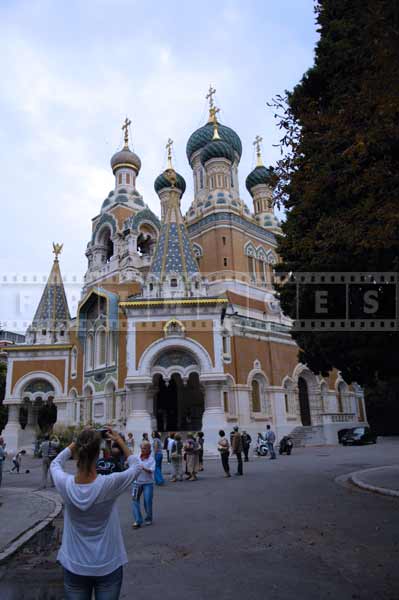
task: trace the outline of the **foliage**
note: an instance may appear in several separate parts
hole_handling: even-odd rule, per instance
[[[315,63],[294,90],[274,99],[273,104],[282,134],[281,144],[282,156],[277,165],[277,200],[282,203],[287,215],[278,249],[282,262],[278,267],[279,273],[304,272],[398,272],[399,242],[398,190],[399,186],[399,60],[399,5],[391,0],[320,0],[315,9],[320,38],[316,48]],[[307,363],[315,372],[325,374],[335,365],[347,381],[372,382],[376,376],[386,381],[396,375],[398,362],[399,336],[397,332],[307,332],[293,332],[300,349],[300,360]],[[296,315],[296,286],[276,284],[283,311],[294,319]],[[304,301],[313,302],[314,288],[304,292]]]

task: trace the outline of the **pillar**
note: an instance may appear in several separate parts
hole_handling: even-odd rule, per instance
[[[209,379],[204,377],[200,377],[201,382],[205,388],[205,408],[202,421],[202,428],[205,438],[205,444],[204,449],[206,454],[214,455],[217,454],[217,446],[219,437],[218,433],[222,428],[227,434],[227,423],[223,403],[223,398],[222,391],[225,384],[225,377],[221,376],[218,378]]]
[[[23,437],[23,431],[19,422],[19,416],[20,404],[8,404],[8,420],[7,424],[2,433],[2,436],[6,444],[6,451],[9,453],[13,453],[21,448]]]
[[[129,384],[127,384],[126,400],[127,408],[127,412],[126,433],[131,432],[136,442],[136,450],[138,449],[144,432],[148,433],[150,438],[152,428],[151,417],[148,407],[147,395],[149,386],[151,381],[147,382],[140,382]]]

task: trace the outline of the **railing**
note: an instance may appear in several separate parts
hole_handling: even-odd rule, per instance
[[[264,321],[252,318],[245,317],[241,317],[235,322],[242,327],[251,328],[260,330],[276,332],[283,333],[289,333],[292,327],[282,324],[269,321]]]
[[[357,421],[357,417],[355,413],[322,413],[322,419],[323,425],[327,424],[338,423],[347,423]]]

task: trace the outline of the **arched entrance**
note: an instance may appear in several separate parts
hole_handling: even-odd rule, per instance
[[[169,379],[165,379],[162,374],[156,374],[153,379],[154,389],[154,413],[157,423],[157,427],[160,432],[173,431],[199,431],[202,427],[202,417],[204,410],[204,394],[200,384],[198,374],[195,372],[190,373],[186,382],[182,378],[179,373],[174,372]]]
[[[301,419],[302,425],[307,426],[311,426],[311,416],[309,399],[309,395],[308,386],[306,380],[302,377],[298,377],[298,384],[299,402]]]

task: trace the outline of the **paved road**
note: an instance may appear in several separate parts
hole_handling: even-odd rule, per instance
[[[130,500],[127,494],[119,500],[120,511],[130,562],[125,571],[122,598],[175,600],[234,599],[312,600],[328,599],[351,600],[397,600],[399,596],[399,535],[398,500],[366,493],[336,482],[337,477],[364,468],[395,463],[399,455],[399,440],[384,440],[375,446],[303,449],[298,450],[290,457],[279,457],[277,461],[255,460],[246,465],[244,478],[223,479],[218,461],[208,461],[200,481],[171,484],[156,491],[154,525],[137,531],[131,530]],[[40,546],[27,548],[4,569],[0,569],[1,600],[57,600],[62,597],[60,568],[54,564],[57,541],[41,540],[48,553],[44,556]]]

